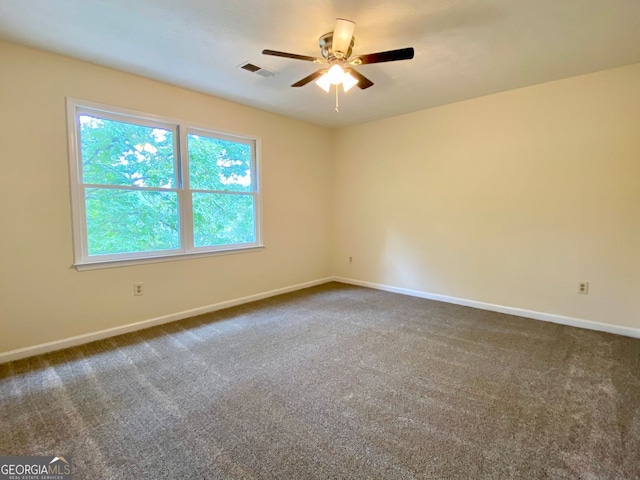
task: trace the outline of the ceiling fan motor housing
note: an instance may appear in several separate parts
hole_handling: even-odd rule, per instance
[[[355,40],[355,37],[352,37],[347,52],[333,52],[332,46],[333,44],[333,32],[330,32],[323,35],[319,38],[319,44],[321,51],[323,57],[329,61],[336,59],[348,59],[351,55]]]

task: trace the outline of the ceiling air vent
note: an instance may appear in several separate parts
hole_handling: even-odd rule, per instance
[[[266,78],[271,77],[275,75],[275,73],[253,64],[248,62],[245,63],[238,66],[240,68],[259,75]]]

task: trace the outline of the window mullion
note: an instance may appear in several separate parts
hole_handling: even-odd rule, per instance
[[[82,183],[81,185],[85,188],[106,189],[119,190],[142,191],[169,192],[175,192],[179,190],[179,188],[152,187],[144,187],[128,185],[108,184],[100,184]]]
[[[261,179],[260,177],[262,169],[258,165],[258,160],[259,156],[258,152],[260,148],[260,140],[252,140],[252,188],[254,211],[254,227],[255,239],[258,244],[262,244],[262,201],[260,191],[261,193]]]
[[[237,195],[253,195],[257,192],[251,191],[244,191],[240,190],[236,191],[228,190],[220,190],[200,189],[192,189],[191,192],[194,193],[210,193],[214,194]]]
[[[178,145],[179,151],[177,156],[179,164],[180,178],[180,191],[179,195],[180,199],[180,214],[181,236],[181,242],[184,251],[188,252],[193,250],[194,245],[193,230],[193,219],[192,196],[190,189],[189,174],[189,162],[187,138],[187,129],[179,126]]]

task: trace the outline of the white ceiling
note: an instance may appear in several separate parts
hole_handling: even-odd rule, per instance
[[[640,62],[640,0],[314,0],[34,0],[0,0],[0,38],[48,50],[217,96],[222,98],[326,126],[342,126],[368,121],[552,80]],[[317,37],[332,30],[336,16],[356,21],[354,55],[414,46],[414,60],[361,66],[357,69],[376,84],[367,90],[354,89],[340,97],[340,113],[334,111],[334,97],[312,83],[299,89],[288,86],[318,68],[313,63],[261,55],[264,48],[320,57]],[[278,73],[274,77],[264,78],[236,67],[247,61]]]

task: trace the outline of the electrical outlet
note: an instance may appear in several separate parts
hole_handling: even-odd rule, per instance
[[[142,296],[144,293],[143,282],[137,282],[133,284],[134,288],[134,296]]]
[[[586,295],[588,294],[589,286],[589,282],[579,282],[578,285],[578,289],[577,293]]]

